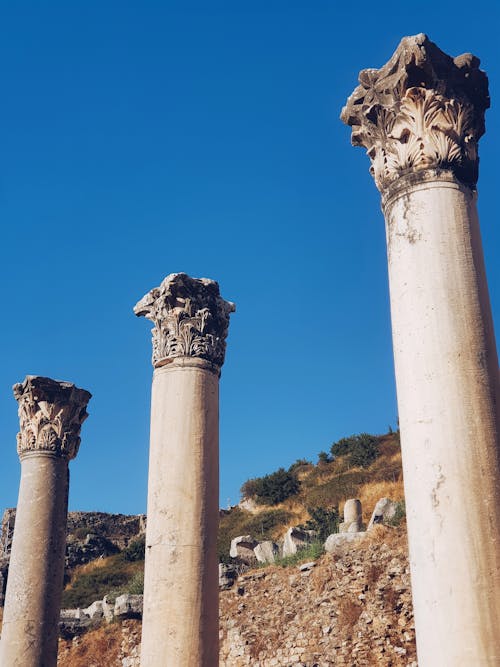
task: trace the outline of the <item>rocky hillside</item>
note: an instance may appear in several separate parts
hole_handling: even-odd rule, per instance
[[[288,567],[271,566],[248,571],[237,580],[232,588],[220,592],[220,615],[221,667],[300,667],[367,666],[416,667],[415,640],[404,527],[392,528],[379,526],[363,540],[322,556],[316,562]],[[101,627],[71,641],[61,640],[58,667],[139,667],[140,621],[126,621]]]
[[[221,667],[252,665],[263,667],[325,667],[329,665],[368,665],[415,666],[415,646],[407,556],[399,434],[391,432],[383,436],[358,435],[334,443],[330,453],[320,453],[317,463],[302,460],[259,479],[249,480],[242,487],[242,503],[220,514],[219,553],[221,564],[220,619]],[[142,600],[145,517],[78,512],[69,514],[66,575],[61,628],[59,667],[139,667],[140,620]],[[325,537],[350,527],[341,524],[343,505],[348,498],[360,498],[364,510],[353,535],[334,535],[325,554]],[[376,526],[368,533],[363,532],[380,497],[392,498],[399,511],[386,526]],[[10,510],[5,513],[2,530],[0,572],[5,574],[16,511]],[[267,539],[275,563],[256,563],[252,545]],[[296,553],[283,557],[287,534],[306,535],[305,543],[296,543]],[[240,535],[245,537],[239,546],[230,554],[231,540]]]

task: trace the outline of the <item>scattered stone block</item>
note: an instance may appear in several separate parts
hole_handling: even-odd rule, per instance
[[[246,563],[256,562],[256,556],[253,549],[257,546],[258,542],[249,535],[235,537],[231,542],[230,553],[231,558],[237,558]]]
[[[265,563],[274,563],[277,556],[279,552],[279,548],[277,544],[272,541],[268,540],[268,541],[259,542],[253,550],[256,558],[258,562]]]
[[[362,521],[362,506],[359,499],[349,499],[345,502],[344,509],[344,522],[339,525],[339,532],[344,533],[348,532],[350,533],[361,532],[364,528]]]
[[[362,531],[363,532],[351,533],[339,533],[331,534],[327,539],[324,544],[325,551],[329,553],[334,553],[338,550],[346,546],[347,544],[356,542],[362,539],[366,536],[366,532]]]
[[[219,563],[219,588],[222,590],[226,590],[231,588],[234,582],[238,576],[237,570],[234,566],[225,564],[223,563]]]
[[[387,498],[381,498],[377,503],[371,517],[367,530],[371,530],[372,527],[377,524],[385,524],[395,517],[398,505],[397,503]]]
[[[128,618],[134,618],[138,619],[142,618],[143,602],[143,595],[138,595],[125,594],[116,598],[114,609],[114,617],[120,620]]]
[[[296,527],[290,527],[285,534],[283,544],[283,555],[284,557],[296,554],[298,550],[302,549],[310,544],[312,536],[312,531],[305,531]]]

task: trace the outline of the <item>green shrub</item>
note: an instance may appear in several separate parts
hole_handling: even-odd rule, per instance
[[[379,453],[379,438],[375,436],[365,433],[344,438],[342,438],[331,446],[331,453],[334,458],[341,456],[347,456],[351,466],[356,467],[368,467],[377,457]]]
[[[137,595],[143,594],[144,590],[144,570],[140,570],[133,576],[128,585],[128,593],[132,594]]]
[[[338,532],[339,520],[339,514],[338,509],[329,509],[322,507],[309,507],[308,511],[310,518],[304,525],[304,530],[312,530],[316,532],[318,540],[324,542],[330,534]]]
[[[331,459],[328,453],[324,451],[320,451],[318,455],[318,465],[320,465],[328,463],[332,460]]]
[[[123,558],[130,562],[134,562],[144,560],[145,556],[145,536],[143,535],[138,538],[130,542],[126,548],[122,552]]]
[[[277,558],[275,560],[275,564],[283,567],[287,567],[299,564],[303,562],[314,560],[318,559],[325,552],[323,543],[319,541],[313,541],[308,546],[298,550],[296,553],[289,556]]]
[[[300,489],[300,484],[296,472],[280,468],[275,472],[260,478],[251,479],[244,483],[241,488],[241,493],[243,498],[254,497],[259,504],[275,505],[281,503],[289,497],[298,493]]]
[[[255,496],[258,503],[262,504],[275,505],[298,493],[300,489],[300,483],[296,473],[287,471],[282,467],[275,472],[255,480],[257,483]]]
[[[257,489],[257,478],[252,478],[243,483],[240,489],[242,499],[246,499],[255,496]]]
[[[387,521],[387,525],[391,526],[396,527],[400,526],[403,521],[406,517],[406,513],[405,502],[404,500],[396,502],[396,509],[395,514],[392,519]]]

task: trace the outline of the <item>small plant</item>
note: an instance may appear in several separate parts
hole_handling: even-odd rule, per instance
[[[141,570],[134,575],[130,581],[128,587],[128,593],[135,595],[139,595],[143,594],[144,590],[144,572],[145,571]]]
[[[324,465],[330,462],[331,462],[331,458],[327,452],[323,451],[320,451],[318,455],[318,465]]]
[[[338,532],[339,519],[339,513],[337,509],[329,509],[322,507],[311,507],[307,510],[311,518],[304,524],[304,529],[315,531],[319,540],[324,542],[327,538],[330,535]]]
[[[144,560],[145,556],[145,536],[143,535],[138,538],[130,542],[126,548],[122,552],[124,559],[130,562],[134,562]]]
[[[320,556],[324,554],[324,544],[319,541],[314,541],[307,546],[299,550],[294,554],[288,556],[277,558],[275,560],[275,565],[278,565],[282,567],[288,567],[299,564],[306,561],[317,560]]]
[[[387,525],[394,527],[400,526],[403,521],[406,517],[405,501],[401,500],[396,503],[396,508],[394,516],[389,520],[387,521]]]

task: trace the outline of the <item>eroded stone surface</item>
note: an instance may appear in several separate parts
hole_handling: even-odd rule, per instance
[[[24,382],[14,386],[14,394],[19,404],[20,432],[18,436],[18,451],[21,461],[21,480],[11,550],[0,646],[0,664],[15,667],[52,667],[56,665],[59,615],[63,583],[69,477],[68,461],[76,456],[80,442],[80,427],[87,416],[86,407],[91,396],[89,392],[77,388],[73,384],[36,376],[27,376]]]
[[[353,144],[365,146],[371,159],[373,176],[381,192],[386,227],[394,353],[418,651],[420,667],[439,665],[497,665],[500,652],[500,537],[498,519],[500,512],[500,389],[496,348],[476,206],[477,146],[484,129],[484,113],[489,104],[486,74],[479,69],[479,60],[470,54],[451,59],[423,35],[403,39],[394,56],[381,70],[364,70],[360,75],[360,82],[342,113],[342,119],[353,128]]]
[[[343,533],[346,532],[359,532],[363,530],[362,517],[362,506],[359,499],[349,499],[345,501],[344,510],[344,521],[339,526],[339,532]]]
[[[275,560],[279,553],[279,549],[278,545],[274,542],[270,540],[265,540],[267,541],[260,542],[255,546],[253,550],[256,558],[258,562],[265,563],[274,563]]]
[[[387,498],[381,498],[377,503],[372,514],[367,530],[371,530],[374,525],[381,524],[385,524],[393,519],[396,515],[398,505],[397,503]]]
[[[154,288],[139,301],[134,309],[135,314],[151,320],[155,326],[152,331],[153,353],[152,359],[154,366],[162,365],[166,360],[178,357],[196,357],[204,359],[220,367],[224,362],[226,340],[229,323],[229,314],[235,311],[235,305],[221,298],[217,282],[206,278],[194,279],[183,273],[175,273],[166,277],[158,288]]]
[[[19,457],[35,452],[45,452],[71,459],[76,456],[80,443],[80,433],[81,425],[88,415],[86,408],[91,395],[88,391],[78,388],[73,384],[39,376],[27,376],[24,382],[14,385],[13,389],[19,408],[20,430],[17,437]]]
[[[180,273],[170,275],[138,303],[134,310],[137,316],[145,316],[153,322],[153,359],[154,371],[152,393],[150,451],[144,594],[144,615],[141,652],[142,667],[158,667],[167,664],[183,667],[218,664],[217,622],[218,618],[218,563],[215,537],[218,529],[218,452],[219,372],[224,360],[229,314],[234,311],[234,305],[221,299],[217,282],[206,279],[195,279]]]
[[[401,175],[433,169],[451,169],[459,180],[468,185],[475,186],[478,175],[477,142],[484,132],[484,112],[490,106],[487,75],[479,68],[480,60],[469,53],[453,58],[444,53],[424,34],[403,38],[389,62],[380,69],[364,69],[359,74],[359,85],[349,98],[340,118],[352,128],[352,144],[366,148],[371,161],[371,170],[378,188],[382,190]]]
[[[310,531],[306,531],[296,527],[290,527],[285,534],[283,542],[283,555],[284,557],[296,554],[298,550],[304,548],[310,544],[313,536]]]
[[[238,558],[245,562],[250,562],[255,561],[256,557],[254,550],[258,543],[258,542],[248,535],[234,537],[231,541],[230,550],[229,554],[231,558]]]

